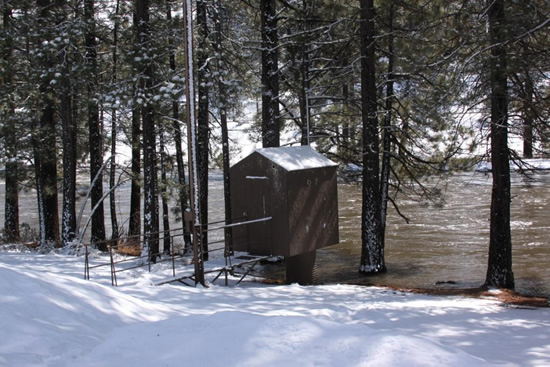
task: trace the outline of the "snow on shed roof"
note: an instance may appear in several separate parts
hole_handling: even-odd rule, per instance
[[[316,151],[309,146],[296,146],[294,147],[283,147],[265,148],[257,149],[256,152],[262,155],[288,171],[293,171],[314,168],[337,166],[337,164]]]

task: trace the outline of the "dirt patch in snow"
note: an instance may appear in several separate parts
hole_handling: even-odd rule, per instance
[[[522,308],[546,308],[550,307],[550,302],[549,298],[526,295],[521,294],[512,290],[502,289],[489,289],[483,286],[476,288],[452,288],[430,289],[386,287],[398,291],[439,296],[458,296],[496,300],[502,302],[504,306]]]
[[[512,290],[502,289],[490,289],[484,286],[471,288],[412,288],[396,287],[367,283],[349,283],[347,284],[369,287],[371,286],[385,288],[398,292],[432,295],[435,296],[456,296],[495,300],[501,302],[505,307],[520,308],[550,308],[550,299],[545,297],[525,295]],[[256,280],[265,284],[285,284],[285,282],[279,279],[269,279],[265,278]]]

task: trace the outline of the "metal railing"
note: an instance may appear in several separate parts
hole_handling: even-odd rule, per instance
[[[159,239],[153,241],[160,243],[169,237],[171,242],[170,251],[156,252],[154,253],[150,251],[146,254],[138,256],[134,256],[120,260],[115,260],[115,254],[127,252],[128,249],[135,248],[141,250],[141,246],[144,241],[144,234],[123,237],[115,239],[85,244],[85,260],[84,279],[90,280],[90,270],[103,267],[110,266],[111,272],[111,282],[113,286],[118,286],[116,273],[147,266],[150,272],[152,264],[161,263],[171,261],[173,274],[175,277],[175,261],[179,258],[183,258],[190,249],[186,247],[185,240],[184,241],[182,253],[174,251],[174,238],[185,236],[184,227],[175,229],[165,230],[153,233],[151,235],[159,235]],[[90,266],[90,249],[103,244],[107,244],[110,262],[106,263],[101,263]],[[138,262],[131,266],[116,269],[118,265],[133,263]],[[167,232],[170,235],[166,236]]]
[[[152,265],[170,261],[172,265],[172,274],[174,279],[161,282],[156,285],[178,282],[188,285],[184,280],[192,280],[196,278],[195,274],[176,277],[176,262],[186,258],[190,260],[186,265],[193,264],[192,258],[185,255],[192,255],[192,243],[185,243],[186,227],[168,230],[149,234],[160,237],[153,242],[163,243],[165,239],[169,238],[171,243],[170,251],[152,253],[149,247],[149,253],[116,260],[116,254],[123,253],[126,249],[134,247],[141,251],[145,236],[143,234],[123,237],[115,239],[85,244],[85,256],[84,279],[90,280],[90,270],[106,267],[110,267],[111,279],[112,286],[118,286],[117,273],[139,268],[147,267],[150,273]],[[207,253],[212,253],[224,250],[225,266],[204,269],[204,274],[218,273],[211,282],[215,282],[223,273],[225,277],[225,284],[228,285],[228,274],[234,274],[236,266],[251,265],[238,281],[237,285],[247,276],[257,263],[271,256],[249,256],[245,258],[239,258],[235,260],[244,260],[234,263],[231,242],[224,237],[220,240],[209,242],[210,245],[225,243],[223,247],[211,249]],[[212,222],[205,226],[204,232],[212,232],[272,220],[272,216],[251,220],[242,217],[235,223],[220,225],[225,221]],[[106,243],[109,255],[109,262],[90,265],[90,249]],[[178,245],[176,252],[174,241],[178,236],[183,238],[183,245]]]

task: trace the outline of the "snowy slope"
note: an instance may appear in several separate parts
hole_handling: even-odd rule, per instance
[[[453,297],[434,297],[395,292],[387,289],[339,285],[304,287],[296,285],[272,286],[249,282],[236,286],[211,285],[208,289],[171,285],[153,286],[158,280],[170,277],[169,266],[157,265],[150,274],[141,269],[119,273],[119,287],[111,287],[108,269],[92,271],[92,281],[83,280],[83,258],[64,255],[0,252],[0,366],[301,366],[468,366],[500,364],[515,366],[550,366],[550,309],[514,309],[504,307],[496,301]]]

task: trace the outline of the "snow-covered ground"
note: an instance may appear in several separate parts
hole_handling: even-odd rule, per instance
[[[475,366],[479,365],[550,366],[550,309],[524,309],[505,307],[494,300],[418,295],[398,292],[383,288],[369,288],[349,285],[299,286],[266,285],[248,281],[228,287],[216,283],[207,288],[178,285],[152,285],[172,275],[169,263],[156,265],[151,273],[138,269],[118,273],[119,287],[111,287],[109,268],[92,269],[92,280],[83,280],[83,258],[66,255],[1,251],[0,256],[0,366],[302,366]],[[95,257],[94,262],[106,262],[107,258]]]

